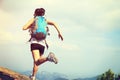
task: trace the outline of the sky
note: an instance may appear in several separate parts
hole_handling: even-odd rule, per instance
[[[113,69],[111,70],[116,73],[120,73],[120,65],[119,61],[120,57],[120,22],[120,4],[119,6],[120,1],[118,0],[17,0],[19,1],[13,0],[0,0],[0,36],[1,34],[0,41],[0,66],[2,66],[19,71],[23,71],[32,70],[32,64],[33,62],[31,53],[28,41],[30,37],[28,31],[23,31],[22,28],[25,23],[31,18],[33,17],[34,10],[37,8],[41,7],[45,8],[46,12],[46,18],[53,21],[57,23],[61,32],[62,36],[63,34],[64,41],[62,41],[57,37],[57,33],[54,27],[50,26],[49,25],[50,31],[50,36],[46,37],[49,45],[49,50],[45,50],[45,56],[47,56],[49,52],[54,52],[60,62],[56,65],[52,64],[54,63],[48,63],[50,62],[44,64],[39,67],[39,72],[43,71],[54,72],[62,73],[69,76],[70,77],[74,78],[75,77],[90,77],[95,76],[101,74],[109,69]]]

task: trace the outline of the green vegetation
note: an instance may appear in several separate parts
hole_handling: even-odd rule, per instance
[[[98,76],[97,80],[120,80],[120,74],[114,74],[114,71],[113,73],[111,69],[109,69],[109,70],[102,74],[103,75]]]

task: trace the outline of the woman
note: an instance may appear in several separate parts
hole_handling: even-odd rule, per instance
[[[35,77],[38,70],[38,67],[42,64],[47,61],[54,62],[56,65],[58,63],[57,59],[54,54],[50,52],[48,56],[47,57],[43,57],[45,45],[45,41],[46,43],[45,39],[43,40],[38,41],[38,39],[37,41],[34,37],[30,39],[31,45],[31,50],[33,58],[34,63],[32,75],[30,76],[31,80],[35,80]],[[23,30],[26,30],[31,28],[31,26],[34,22],[36,17],[42,16],[42,18],[45,14],[45,10],[42,8],[37,8],[34,13],[34,18],[32,18],[32,19],[27,22],[29,23],[27,23],[23,26]],[[53,22],[45,19],[46,23],[49,25],[50,25],[54,26],[58,33],[58,37],[62,40],[63,40],[63,38],[59,30],[58,31],[58,26]]]

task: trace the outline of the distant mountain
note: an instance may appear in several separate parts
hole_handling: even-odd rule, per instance
[[[31,73],[32,72],[28,71],[21,73],[16,72],[6,68],[2,67],[0,67],[0,80],[30,80],[29,77],[31,74]],[[87,78],[83,78],[69,79],[69,76],[67,76],[63,74],[54,72],[55,73],[51,73],[46,71],[42,71],[42,72],[39,73],[39,71],[36,76],[37,80],[96,80],[97,78],[98,77]]]
[[[2,67],[0,67],[0,80],[30,80],[27,76],[23,75],[9,69]]]
[[[72,80],[97,80],[97,75],[96,77],[86,78],[78,78]]]
[[[70,80],[66,78],[68,77],[67,76],[63,74],[57,73],[56,72],[52,73],[46,71],[42,71],[41,73],[38,72],[36,76],[37,80]],[[26,72],[21,73],[25,75],[27,76],[30,76],[31,74],[31,72],[30,71],[26,71]]]
[[[61,78],[57,78],[54,80],[68,80],[70,79]]]
[[[41,73],[38,72],[36,76],[37,80],[96,80],[97,79],[97,75],[96,77],[86,78],[81,78],[71,79],[67,78],[70,77],[63,74],[59,73],[56,72],[52,73],[46,71],[42,71]],[[29,71],[25,71],[27,72],[21,73],[28,76],[32,73]]]

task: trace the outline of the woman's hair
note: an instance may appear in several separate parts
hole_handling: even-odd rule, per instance
[[[45,9],[43,8],[39,8],[35,9],[35,13],[34,11],[35,16],[44,16],[45,12]]]

